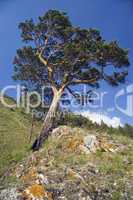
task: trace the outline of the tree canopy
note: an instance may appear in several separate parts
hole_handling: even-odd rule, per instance
[[[21,81],[26,84],[29,84],[35,87],[35,88],[45,84],[49,84],[57,88],[74,85],[75,84],[87,84],[91,86],[95,86],[98,85],[100,80],[103,79],[112,85],[117,85],[124,80],[127,73],[126,67],[129,65],[128,54],[128,50],[119,47],[118,43],[115,41],[107,42],[103,39],[98,30],[92,29],[82,29],[78,27],[73,27],[66,13],[53,10],[49,10],[44,16],[40,17],[36,23],[31,19],[24,22],[20,23],[19,27],[21,31],[21,38],[26,44],[25,46],[17,50],[17,54],[14,60],[15,69],[14,74],[14,78]],[[108,66],[112,66],[112,71],[109,75],[106,71]]]

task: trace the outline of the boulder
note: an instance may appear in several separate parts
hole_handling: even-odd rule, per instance
[[[82,148],[87,154],[91,152],[96,152],[97,149],[99,149],[99,142],[96,136],[94,135],[88,135],[83,138],[84,144],[84,146]]]
[[[70,127],[66,126],[60,126],[58,127],[54,129],[53,128],[52,134],[53,138],[59,139],[63,136],[66,135],[70,135],[72,130]]]

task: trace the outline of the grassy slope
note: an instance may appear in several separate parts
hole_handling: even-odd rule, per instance
[[[28,135],[30,130],[31,124],[31,118],[22,112],[21,110],[17,109],[14,110],[9,108],[5,108],[0,102],[0,176],[9,165],[22,159],[22,158],[26,153],[30,146],[29,142],[28,141],[29,135]],[[12,103],[13,103],[13,100],[9,98],[6,98],[6,101]],[[34,127],[34,132],[37,133],[37,124],[35,128]]]
[[[83,134],[87,132],[95,132],[101,135],[108,131],[108,136],[114,141],[126,146],[125,150],[118,153],[113,154],[111,153],[98,151],[96,154],[91,154],[88,156],[76,154],[74,152],[62,151],[62,146],[65,146],[67,140],[65,138],[58,141],[49,139],[46,143],[42,152],[41,159],[45,158],[47,161],[46,165],[52,162],[52,169],[48,166],[48,170],[57,170],[66,166],[72,167],[75,169],[77,165],[80,169],[88,163],[92,163],[99,170],[100,176],[93,177],[92,183],[97,183],[99,188],[100,184],[110,185],[110,187],[115,187],[115,190],[113,192],[114,198],[115,200],[120,198],[122,188],[125,189],[125,186],[129,179],[132,182],[130,177],[132,176],[133,146],[133,141],[132,139],[133,131],[132,127],[128,127],[125,129],[119,129],[117,130],[108,128],[103,124],[100,126],[93,124],[88,120],[80,116],[68,115],[64,119],[61,123],[71,127],[75,127],[75,134],[79,137]],[[29,132],[31,124],[31,118],[18,109],[14,110],[3,107],[0,103],[0,174],[7,170],[11,164],[20,161],[26,154],[29,150],[30,145],[28,141],[29,136]],[[36,123],[34,129],[34,137],[40,128],[40,124]],[[11,99],[7,98],[7,101],[12,101]],[[116,186],[113,185],[115,181]],[[78,126],[81,128],[79,130]],[[74,131],[73,134],[74,137]],[[131,196],[131,194],[128,195]]]
[[[48,181],[48,184],[45,185],[45,189],[52,191],[54,191],[61,188],[63,190],[63,194],[68,200],[79,199],[74,195],[78,195],[77,191],[78,192],[83,189],[89,192],[89,196],[93,199],[118,200],[123,200],[127,199],[131,200],[133,196],[133,173],[132,169],[133,153],[133,141],[130,137],[126,135],[114,134],[108,135],[102,131],[103,132],[99,132],[99,129],[93,129],[81,128],[69,126],[60,126],[62,137],[58,134],[60,131],[55,132],[55,135],[49,137],[41,151],[31,154],[19,163],[16,168],[18,170],[18,174],[22,174],[22,177],[20,177],[18,185],[23,185],[26,189],[28,185],[32,185],[36,182],[36,178],[35,174],[39,173],[44,174]],[[112,153],[108,151],[99,150],[95,153],[91,153],[87,155],[82,153],[79,149],[79,145],[82,140],[82,137],[89,134],[93,134],[101,137],[101,135],[107,137],[109,141],[113,141],[113,145],[119,144],[122,149],[117,152]],[[84,182],[78,179],[78,175],[83,178]],[[14,175],[16,173],[16,169],[12,174]],[[94,197],[98,195],[98,199]],[[22,168],[19,166],[23,166]]]

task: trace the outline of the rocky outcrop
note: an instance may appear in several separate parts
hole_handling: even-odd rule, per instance
[[[118,145],[106,136],[101,136],[94,132],[90,131],[86,131],[83,129],[67,127],[68,126],[62,126],[54,129],[44,148],[37,152],[32,153],[20,163],[15,166],[11,171],[10,176],[15,176],[19,182],[16,186],[11,188],[2,190],[0,194],[0,200],[58,200],[110,200],[114,199],[113,194],[118,186],[115,180],[116,173],[115,175],[110,174],[106,175],[100,171],[99,162],[99,156],[96,155],[103,152],[105,156],[108,156],[108,160],[112,158],[116,151],[118,151]],[[125,187],[122,193],[123,197],[120,199],[124,200],[126,199],[125,194]],[[131,192],[132,189],[128,186],[132,185],[130,184],[127,185]],[[111,187],[108,185],[112,183]],[[106,165],[105,168],[106,171]]]

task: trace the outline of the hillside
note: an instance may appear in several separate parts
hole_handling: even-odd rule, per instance
[[[68,113],[58,124],[57,128],[53,130],[52,134],[39,152],[30,152],[29,133],[31,125],[31,118],[22,112],[22,110],[14,110],[5,108],[0,104],[0,159],[1,181],[1,187],[0,200],[21,200],[41,200],[45,199],[50,200],[58,200],[62,199],[67,200],[129,200],[133,199],[133,170],[133,152],[132,127],[127,126],[123,129],[121,128],[117,130],[116,129],[108,128],[104,123],[100,126],[93,124],[87,119],[80,116],[76,116]],[[34,133],[34,138],[40,128],[40,122],[35,122]],[[12,101],[11,99],[7,98],[7,101]]]
[[[31,125],[31,117],[26,115],[22,110],[18,109],[13,110],[15,109],[5,108],[0,102],[0,175],[5,171],[8,166],[13,164],[22,159],[23,157],[26,153],[30,146],[29,141],[29,137]],[[38,132],[38,125],[36,124],[34,128],[34,137]],[[14,100],[11,98],[7,97],[6,100],[6,101],[11,103],[12,104]]]

